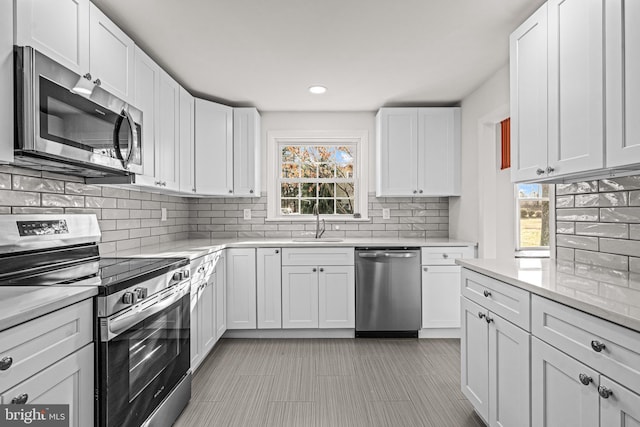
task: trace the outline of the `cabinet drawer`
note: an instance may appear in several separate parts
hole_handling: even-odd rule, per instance
[[[628,329],[599,318],[535,295],[532,299],[532,334],[606,375],[616,381],[634,390],[640,390],[640,333]],[[592,346],[592,342],[596,348],[598,343],[604,344],[604,348],[598,352]]]
[[[528,331],[530,330],[530,293],[526,291],[469,270],[464,268],[462,271],[462,294],[466,297],[507,320]]]
[[[424,247],[421,249],[422,265],[454,265],[456,259],[463,258],[474,258],[474,247]]]
[[[0,333],[0,359],[7,357],[12,358],[12,365],[7,369],[0,372],[0,393],[15,385],[92,341],[93,337],[93,305],[92,300],[87,300],[4,331]]]
[[[193,282],[197,282],[205,278],[210,275],[213,271],[221,255],[221,251],[219,251],[214,253],[203,256],[191,261],[190,265],[191,281]]]
[[[335,266],[340,265],[354,265],[354,249],[345,247],[323,248],[284,248],[282,252],[282,265],[305,265],[310,266],[331,265]]]

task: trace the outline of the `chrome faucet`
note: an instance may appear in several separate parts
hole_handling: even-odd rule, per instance
[[[313,208],[313,214],[316,218],[316,229],[315,238],[318,239],[324,234],[326,226],[325,220],[323,218],[322,221],[322,229],[320,229],[320,223],[319,212],[318,203],[316,203]]]

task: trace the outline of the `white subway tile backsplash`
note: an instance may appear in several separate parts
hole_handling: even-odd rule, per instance
[[[576,223],[575,228],[575,234],[589,236],[605,237],[626,239],[629,238],[629,224],[607,223]]]
[[[601,221],[606,222],[613,222],[636,223],[640,223],[640,207],[622,207],[620,208],[604,208],[600,209]]]
[[[635,256],[640,256],[640,241],[632,240],[614,239],[604,238],[600,238],[600,245],[601,251],[608,253],[624,255]]]
[[[558,234],[556,238],[556,244],[559,246],[572,248],[577,249],[582,249],[594,251],[598,250],[598,237],[592,237],[572,235]]]
[[[619,270],[628,270],[628,257],[609,253],[579,250],[575,250],[575,261],[581,263],[607,267]]]
[[[558,209],[556,213],[556,220],[559,221],[591,221],[591,222],[599,220],[599,210],[596,208],[572,208],[568,209]]]
[[[631,176],[608,179],[604,179],[599,181],[599,192],[613,191],[628,190],[633,190],[640,189],[640,174],[635,176]]]

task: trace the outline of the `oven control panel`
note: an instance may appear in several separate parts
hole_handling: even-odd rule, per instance
[[[53,234],[68,234],[69,231],[66,220],[62,219],[58,220],[25,221],[18,221],[16,222],[20,236],[52,235]]]

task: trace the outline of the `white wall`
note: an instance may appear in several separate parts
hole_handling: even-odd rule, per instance
[[[487,81],[462,101],[462,165],[461,196],[450,198],[450,238],[479,242],[479,256],[488,258],[512,256],[515,243],[514,196],[509,170],[500,171],[499,157],[500,155],[498,122],[509,116],[509,73],[508,64],[500,69]]]
[[[267,133],[271,131],[292,130],[355,130],[368,132],[369,174],[369,191],[375,191],[375,112],[262,112],[261,117],[261,144],[262,162],[261,166],[262,174],[262,190],[268,193],[267,184]]]

